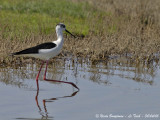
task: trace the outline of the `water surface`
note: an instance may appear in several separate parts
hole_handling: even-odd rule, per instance
[[[10,67],[1,67],[0,70],[0,119],[7,120],[17,119],[38,120],[44,119],[45,120],[89,120],[112,119],[124,119],[128,120],[136,118],[140,120],[147,119],[144,117],[149,117],[149,119],[159,119],[160,109],[160,93],[159,95],[160,87],[160,76],[159,63],[153,62],[147,65],[145,64],[135,64],[130,61],[126,60],[112,60],[104,62],[93,63],[89,61],[75,58],[67,58],[63,59],[57,59],[55,62],[50,64],[48,69],[47,78],[73,82],[81,89],[78,91],[70,85],[43,81],[44,66],[40,76],[39,86],[41,90],[37,91],[36,83],[35,79],[39,69],[40,65],[38,64],[26,64],[22,66]],[[159,115],[151,117],[146,115]]]

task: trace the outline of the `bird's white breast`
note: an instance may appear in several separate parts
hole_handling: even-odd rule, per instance
[[[38,59],[40,56],[40,59],[47,60],[48,60],[54,57],[60,53],[63,45],[63,40],[59,40],[52,42],[56,44],[56,47],[49,49],[40,49],[39,52],[39,56]]]

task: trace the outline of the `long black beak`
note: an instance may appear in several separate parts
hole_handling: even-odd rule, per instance
[[[71,35],[75,38],[77,37],[75,36],[66,29],[64,30]]]

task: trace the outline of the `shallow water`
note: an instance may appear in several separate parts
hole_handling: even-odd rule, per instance
[[[38,120],[44,119],[49,120],[85,120],[118,119],[128,120],[135,119],[139,120],[152,119],[160,119],[160,96],[159,92],[160,88],[160,74],[159,63],[154,62],[150,64],[146,65],[142,64],[134,64],[127,60],[118,61],[116,60],[111,60],[108,62],[91,63],[90,61],[67,58],[68,59],[57,59],[54,63],[50,64],[48,69],[47,78],[60,80],[74,82],[80,89],[80,91],[67,84],[63,84],[48,82],[42,80],[44,71],[44,66],[43,68],[40,77],[39,85],[40,89],[38,92],[35,79],[39,69],[40,65],[36,64],[27,64],[23,66],[12,67],[8,67],[0,68],[0,119],[7,120],[17,119]]]

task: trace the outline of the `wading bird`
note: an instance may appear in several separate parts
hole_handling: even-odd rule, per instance
[[[44,76],[43,80],[44,79],[46,81],[50,81],[55,82],[71,84],[71,85],[79,90],[79,89],[74,83],[70,82],[55,80],[46,79],[46,76],[47,68],[49,60],[59,54],[62,48],[64,40],[63,37],[63,31],[65,31],[74,37],[75,37],[74,35],[67,30],[65,25],[62,23],[60,23],[56,25],[56,28],[57,40],[55,41],[43,43],[33,47],[26,49],[23,50],[18,52],[12,53],[12,55],[17,56],[24,56],[38,58],[42,60],[42,64],[36,78],[37,88],[39,91],[39,86],[38,81],[39,75],[44,64],[46,61],[46,66]]]

